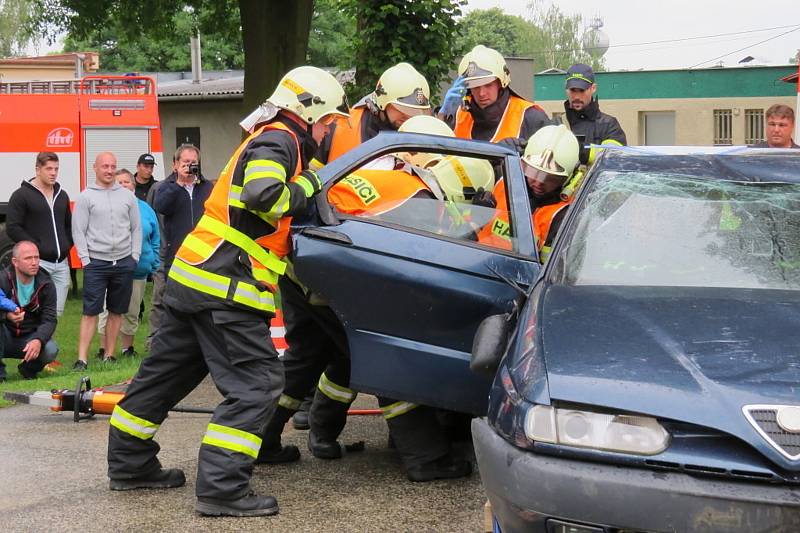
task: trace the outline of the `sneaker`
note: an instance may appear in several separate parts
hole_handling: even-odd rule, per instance
[[[96,356],[98,359],[103,360],[105,357],[105,349],[101,347],[102,348],[99,348],[97,353]]]
[[[276,515],[279,511],[277,500],[272,496],[259,496],[250,490],[246,495],[234,500],[225,500],[213,498],[198,497],[196,502],[195,509],[199,514],[207,516],[231,516],[238,517],[261,516]]]
[[[470,475],[472,471],[472,466],[470,462],[460,459],[455,459],[448,455],[434,461],[413,467],[407,469],[407,476],[410,481],[417,482],[423,482],[432,481],[438,479],[449,479],[465,477]]]
[[[185,476],[183,471],[179,469],[161,469],[151,474],[135,478],[125,479],[110,479],[109,486],[110,490],[115,491],[121,491],[139,489],[174,488],[183,486],[185,483]]]
[[[102,362],[105,363],[116,363],[117,361],[117,359],[113,356],[108,356],[104,358],[103,358]]]
[[[122,357],[137,357],[138,355],[133,346],[129,346],[129,347],[122,351],[122,354],[121,352]]]
[[[77,360],[74,364],[71,371],[75,372],[84,371],[88,369],[88,363],[84,361],[80,360]]]
[[[338,441],[330,441],[319,439],[313,432],[309,432],[308,441],[308,448],[315,457],[323,459],[338,459],[342,457],[342,448]]]
[[[298,447],[293,445],[286,445],[279,448],[270,450],[262,447],[255,461],[255,464],[277,464],[295,462],[299,460],[301,456]]]
[[[292,417],[292,422],[294,429],[299,430],[306,430],[310,429],[309,417],[309,413],[306,411],[297,411]]]
[[[17,368],[23,379],[27,380],[31,380],[37,378],[37,373],[30,370],[24,366],[24,363],[20,363]]]

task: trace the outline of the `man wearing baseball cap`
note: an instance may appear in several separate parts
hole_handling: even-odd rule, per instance
[[[153,172],[155,164],[155,158],[151,153],[146,153],[139,156],[137,163],[136,172],[134,176],[135,182],[135,194],[137,198],[143,201],[147,201],[147,196],[152,186],[156,181],[153,177]]]
[[[567,71],[566,88],[565,115],[570,129],[581,141],[582,147],[580,155],[580,162],[584,164],[592,164],[596,155],[596,149],[584,149],[585,146],[602,144],[623,146],[627,144],[625,134],[616,118],[600,111],[598,102],[595,95],[597,89],[594,72],[591,67],[585,64],[578,63],[571,66]]]

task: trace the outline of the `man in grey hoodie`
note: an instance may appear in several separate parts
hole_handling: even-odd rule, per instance
[[[127,311],[131,295],[133,274],[141,252],[142,236],[137,200],[133,193],[117,184],[115,179],[116,159],[111,152],[103,152],[97,155],[93,168],[96,176],[94,184],[88,186],[78,197],[72,217],[72,233],[75,246],[84,269],[83,314],[81,320],[77,360],[72,370],[81,371],[88,367],[88,349],[96,328],[98,316],[102,311],[104,301],[108,312],[105,341],[105,361],[112,363],[115,359],[113,355],[121,323],[121,315]]]

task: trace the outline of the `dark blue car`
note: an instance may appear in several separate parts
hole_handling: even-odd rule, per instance
[[[709,151],[693,154],[686,148],[656,153],[629,149],[608,152],[595,164],[561,228],[553,254],[520,310],[487,320],[476,338],[475,367],[494,374],[488,416],[473,420],[473,435],[481,476],[498,526],[503,532],[534,531],[565,533],[656,531],[800,531],[800,153],[768,150]]]

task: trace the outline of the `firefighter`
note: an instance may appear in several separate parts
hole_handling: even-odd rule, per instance
[[[584,175],[583,170],[579,169],[579,144],[576,138],[565,125],[550,125],[540,129],[528,141],[522,159],[522,166],[525,174],[532,213],[532,223],[541,262],[545,263],[549,256],[554,238],[575,192]],[[495,191],[497,198],[497,214],[494,220],[485,225],[479,233],[479,242],[499,248],[511,250],[512,246],[511,239],[508,229],[508,215],[504,182],[500,182]]]
[[[552,123],[543,109],[537,105],[519,96],[510,87],[510,72],[502,55],[497,51],[482,45],[477,45],[463,57],[459,65],[458,72],[459,76],[446,94],[438,116],[453,126],[456,137],[496,142],[506,139],[527,139],[540,128]]]
[[[286,265],[282,258],[290,248],[288,231],[291,215],[304,211],[308,202],[321,188],[320,180],[306,165],[336,116],[349,116],[344,92],[334,77],[319,68],[305,66],[288,72],[268,100],[246,120],[255,128],[226,164],[205,206],[205,214],[179,248],[169,273],[165,296],[166,318],[153,340],[150,356],[144,360],[123,401],[115,407],[110,422],[108,458],[111,490],[179,487],[186,482],[181,469],[164,469],[156,457],[160,447],[152,439],[170,408],[198,385],[209,373],[225,399],[216,409],[200,446],[196,488],[196,510],[203,515],[258,516],[278,513],[276,498],[256,495],[249,486],[254,461],[261,447],[260,433],[273,411],[284,384],[283,369],[269,335],[269,321],[275,313],[274,291]]]
[[[263,444],[257,462],[270,464],[296,461],[301,457],[297,446],[281,446],[280,436],[286,421],[300,410],[311,389],[315,392],[308,417],[308,448],[317,458],[334,459],[341,457],[341,448],[337,440],[346,423],[347,410],[357,394],[349,388],[350,362],[346,335],[336,316],[315,294],[309,293],[298,278],[291,275],[281,279],[280,288],[288,348],[283,357],[286,385],[275,412],[262,434]],[[408,63],[400,63],[385,71],[378,80],[375,91],[353,106],[350,118],[337,120],[318,151],[314,165],[319,166],[332,160],[382,131],[394,131],[410,117],[430,113],[428,81]],[[394,157],[379,159],[378,168],[394,168]]]
[[[429,85],[425,78],[409,63],[400,63],[388,69],[380,76],[374,92],[366,96],[353,106],[350,119],[337,121],[331,129],[331,135],[322,143],[316,159],[318,165],[327,164],[353,148],[374,137],[382,131],[396,131],[405,121],[414,116],[431,114]]]

